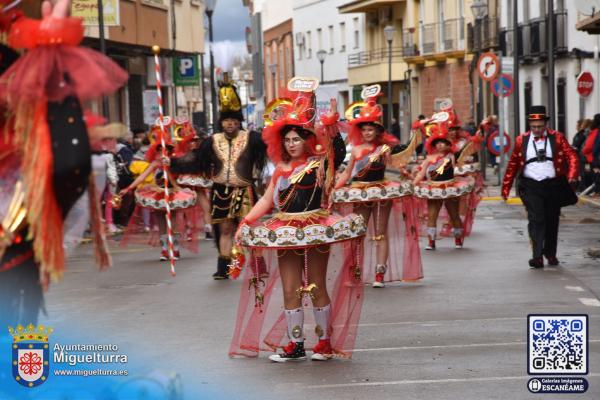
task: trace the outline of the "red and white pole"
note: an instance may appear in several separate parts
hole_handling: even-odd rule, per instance
[[[162,157],[164,158],[168,157],[165,140],[167,133],[164,126],[163,102],[162,98],[161,85],[160,61],[158,55],[160,52],[160,47],[156,45],[151,48],[154,54],[156,79],[156,85],[159,113],[159,123],[161,131],[160,136],[162,151]],[[171,211],[169,202],[170,192],[169,194],[168,167],[163,164],[164,189],[165,195],[167,232],[168,242],[168,251],[170,262],[170,267],[172,276],[175,276],[175,265],[174,250],[173,231],[171,219]]]

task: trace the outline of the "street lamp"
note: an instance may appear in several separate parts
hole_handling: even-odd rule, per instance
[[[475,19],[475,36],[477,45],[473,62],[475,66],[477,63],[482,50],[481,29],[481,24],[488,11],[487,1],[478,0],[471,3],[471,9],[473,16]],[[483,118],[483,80],[479,77],[478,84],[478,103],[476,120],[477,118],[477,124],[480,124]],[[480,151],[480,158],[483,166],[482,171],[483,179],[486,179],[487,156],[486,151]]]
[[[208,18],[209,30],[209,37],[210,59],[210,71],[211,93],[212,113],[212,117],[213,133],[216,133],[218,129],[217,124],[217,106],[216,91],[214,75],[215,68],[214,67],[213,40],[213,34],[212,17],[216,4],[217,0],[205,0],[205,12]]]
[[[272,95],[272,99],[275,99],[277,95],[276,90],[276,80],[277,64],[275,63],[268,65],[269,70],[271,74],[273,91]]]
[[[388,131],[391,131],[392,123],[393,106],[392,99],[392,86],[391,82],[392,70],[392,43],[396,30],[393,25],[388,25],[383,29],[385,38],[388,43],[388,91],[387,96],[388,110],[387,127]]]
[[[321,67],[321,83],[325,82],[324,81],[324,63],[327,53],[325,50],[321,49],[316,54],[317,58],[320,63]]]

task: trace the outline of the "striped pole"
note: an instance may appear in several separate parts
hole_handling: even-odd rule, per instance
[[[161,89],[161,84],[160,63],[158,55],[160,52],[160,47],[156,45],[151,47],[154,54],[155,66],[157,95],[159,111],[159,123],[161,130],[160,138],[162,149],[162,157],[164,158],[168,157],[165,140],[166,131],[164,126],[163,103]],[[171,218],[171,211],[169,201],[168,168],[163,163],[164,190],[165,195],[167,232],[168,240],[168,249],[170,264],[171,275],[175,277],[175,268],[174,249],[173,232]]]

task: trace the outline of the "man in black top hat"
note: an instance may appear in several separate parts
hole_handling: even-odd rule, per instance
[[[223,132],[214,134],[204,141],[200,147],[181,158],[171,160],[171,170],[176,173],[200,173],[213,181],[211,198],[212,202],[211,218],[214,225],[215,238],[219,252],[217,271],[212,275],[215,280],[228,279],[228,266],[231,262],[233,239],[238,222],[247,214],[258,199],[254,184],[261,173],[266,163],[266,147],[259,132],[243,130],[241,126],[243,119],[240,100],[234,85],[225,81],[220,83],[219,95],[220,107],[219,123]]]
[[[517,137],[504,178],[502,186],[502,198],[507,199],[513,182],[518,175],[519,179],[517,191],[525,206],[528,216],[528,230],[531,241],[533,255],[529,262],[530,268],[542,268],[544,264],[543,255],[547,258],[549,265],[559,265],[556,255],[560,208],[573,203],[577,199],[568,184],[575,185],[579,174],[579,165],[578,156],[561,133],[548,128],[546,110],[545,106],[531,106],[528,117],[530,130]]]

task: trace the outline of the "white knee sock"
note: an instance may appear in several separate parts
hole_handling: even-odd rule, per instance
[[[285,316],[287,324],[288,338],[293,342],[303,342],[304,340],[303,330],[304,320],[304,311],[302,307],[294,309],[288,310],[287,308],[285,311]]]
[[[436,240],[436,228],[434,227],[428,227],[427,229],[427,233],[429,237],[433,240]]]
[[[330,320],[331,305],[329,304],[323,307],[313,307],[314,316],[316,324],[315,331],[319,339],[329,339],[329,332],[328,332]]]

